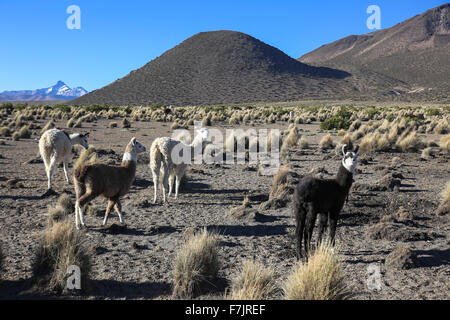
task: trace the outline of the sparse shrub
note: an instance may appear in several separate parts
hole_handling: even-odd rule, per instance
[[[325,242],[321,244],[308,259],[308,262],[299,262],[287,279],[284,286],[284,295],[287,300],[337,300],[346,299],[348,296],[344,279],[344,274],[335,248]]]
[[[302,149],[307,149],[309,146],[309,144],[305,137],[306,136],[302,136],[299,141],[298,144],[301,150]]]
[[[202,121],[202,127],[210,126],[212,125],[211,121],[211,117],[209,115],[205,117],[204,117]]]
[[[431,159],[432,155],[432,148],[430,147],[428,147],[424,149],[423,150],[421,154],[421,159],[427,160]]]
[[[69,194],[65,193],[63,193],[58,199],[58,205],[62,207],[67,213],[72,213],[74,210],[74,204]]]
[[[331,134],[326,134],[328,135],[323,136],[319,143],[319,148],[323,150],[330,149],[334,148],[334,142],[333,142]]]
[[[76,119],[75,118],[71,118],[67,121],[66,125],[69,129],[70,128],[74,127]]]
[[[219,269],[219,264],[217,248],[218,246],[218,235],[214,233],[210,233],[205,228],[202,232],[195,234],[183,245],[175,259],[174,264],[173,277],[174,275],[173,297],[178,298],[191,298],[200,292],[202,286],[206,281],[210,281],[216,277]]]
[[[54,128],[55,126],[54,122],[53,121],[49,121],[42,129],[40,133],[42,134],[48,130]]]
[[[360,128],[362,123],[361,124],[361,120],[357,119],[358,120],[353,121],[349,127],[348,130],[350,132],[352,132],[359,129]]]
[[[320,129],[324,130],[343,129],[348,130],[352,122],[348,119],[336,116],[335,116],[326,120],[320,124]]]
[[[118,123],[114,121],[112,122],[111,122],[108,124],[109,128],[114,128],[118,127]]]
[[[400,137],[397,143],[397,147],[403,152],[414,152],[419,150],[422,145],[421,141],[418,136],[416,131],[414,131],[410,133],[405,137],[404,138]]]
[[[11,134],[11,132],[9,128],[5,126],[6,127],[1,127],[0,130],[0,136],[5,137],[9,137]]]
[[[126,118],[125,117],[122,121],[122,127],[125,128],[130,128],[131,126],[131,125],[130,121]]]
[[[15,142],[16,141],[20,140],[20,136],[19,131],[18,133],[17,131],[13,133],[12,138]]]
[[[235,300],[265,300],[270,298],[277,290],[274,278],[274,273],[272,269],[263,265],[261,263],[249,260],[245,260],[242,265],[239,275],[232,280],[231,293],[225,297],[228,299]]]
[[[439,134],[444,134],[448,133],[449,129],[449,124],[447,120],[443,119],[438,122],[438,123],[434,128],[434,133]]]
[[[448,134],[444,136],[440,139],[439,145],[440,149],[444,151],[450,151],[450,134]]]
[[[450,179],[446,184],[441,194],[442,198],[441,204],[439,206],[436,212],[438,215],[442,215],[449,214],[450,212]]]
[[[59,205],[55,206],[57,207],[49,207],[47,212],[48,218],[48,224],[49,226],[53,226],[56,223],[64,221],[66,218],[68,213],[66,210],[66,209]]]
[[[40,287],[58,293],[63,292],[65,288],[67,279],[67,273],[69,266],[74,265],[79,267],[81,272],[81,290],[86,288],[91,268],[90,249],[86,247],[83,241],[83,235],[75,229],[73,223],[65,219],[64,221],[55,223],[47,228],[41,237],[37,252],[32,265],[33,277],[34,282]]]

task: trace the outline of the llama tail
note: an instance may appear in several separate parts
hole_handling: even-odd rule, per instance
[[[152,144],[150,150],[150,168],[155,169],[153,168],[157,168],[158,164],[160,164],[160,163],[162,159],[162,153],[160,147],[160,145],[156,139]]]
[[[46,168],[48,168],[50,164],[50,160],[53,150],[53,148],[50,141],[49,140],[49,135],[45,135],[40,138],[39,143],[39,149],[41,157],[42,158]]]

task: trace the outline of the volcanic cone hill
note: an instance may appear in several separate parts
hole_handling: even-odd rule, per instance
[[[398,80],[411,88],[410,92],[428,91],[432,92],[439,91],[446,93],[447,98],[450,85],[450,4],[446,3],[389,28],[363,35],[352,35],[321,47],[297,59],[305,63],[345,70],[362,79],[375,75]]]
[[[313,67],[297,61],[277,49],[243,33],[231,31],[215,31],[196,34],[139,69],[108,85],[72,101],[74,105],[103,103],[118,105],[141,105],[162,104],[185,105],[285,101],[319,97],[335,97],[355,90],[349,73],[326,67]]]

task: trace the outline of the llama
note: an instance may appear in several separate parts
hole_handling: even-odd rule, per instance
[[[88,146],[88,140],[89,133],[83,134],[77,133],[69,134],[63,130],[58,129],[50,129],[44,132],[39,141],[39,151],[44,163],[48,181],[48,190],[51,190],[53,172],[56,164],[63,162],[64,173],[67,183],[70,183],[68,172],[68,163],[70,162],[72,154],[72,146],[78,144],[87,150]]]
[[[343,145],[342,149],[343,157],[342,161],[335,179],[320,179],[310,176],[303,178],[296,187],[294,193],[293,213],[296,220],[297,254],[300,259],[301,256],[302,237],[304,237],[306,258],[307,257],[316,218],[319,213],[318,243],[322,241],[323,232],[327,227],[329,221],[329,235],[331,244],[334,245],[336,228],[339,214],[347,197],[353,181],[353,175],[357,162],[357,155],[358,147],[352,152],[347,152],[347,145]]]
[[[121,208],[120,197],[127,194],[135,178],[137,163],[137,155],[146,151],[146,148],[133,137],[127,145],[123,156],[121,165],[112,165],[97,163],[90,164],[86,163],[76,169],[74,175],[74,180],[76,196],[75,211],[75,223],[78,230],[79,228],[79,219],[83,228],[85,225],[82,207],[98,196],[102,196],[108,200],[108,204],[103,221],[103,226],[106,225],[109,213],[113,207],[118,214],[120,222],[123,223]]]
[[[166,203],[166,190],[169,183],[169,191],[168,195],[170,196],[172,192],[173,181],[175,177],[175,198],[178,198],[179,187],[181,180],[185,173],[187,167],[187,163],[181,159],[182,155],[190,154],[192,157],[195,149],[201,147],[202,151],[208,137],[208,128],[200,128],[192,143],[188,145],[178,140],[173,139],[169,137],[161,137],[154,140],[150,149],[150,168],[152,172],[154,187],[154,203],[156,203],[159,184],[160,173],[162,173],[162,183],[163,203]],[[175,157],[177,158],[175,162]]]

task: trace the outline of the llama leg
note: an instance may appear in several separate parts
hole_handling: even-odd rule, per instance
[[[168,185],[169,190],[168,193],[168,197],[171,196],[173,187],[174,179],[174,175],[172,174],[170,174],[168,179],[168,183],[169,187]]]
[[[51,156],[50,163],[48,170],[48,189],[51,189],[52,181],[52,177],[56,163],[56,156],[55,154]]]
[[[335,244],[335,236],[337,225],[337,224],[339,213],[339,212],[334,211],[336,212],[330,212],[330,231],[329,229],[330,237],[330,242],[333,247]]]
[[[78,201],[76,201],[75,206],[75,221],[76,229],[80,230],[78,229],[80,229],[78,218]]]
[[[164,162],[162,167],[163,169],[163,176],[162,187],[163,199],[163,203],[165,203],[167,201],[166,196],[166,191],[168,188],[168,179],[169,173],[167,164]]]
[[[68,161],[66,160],[64,160],[63,165],[65,177],[68,184],[70,184],[70,180],[68,174]]]
[[[96,194],[89,190],[85,194],[81,196],[77,202],[78,202],[79,218],[82,226],[85,227],[86,225],[85,226],[84,216],[82,208],[83,207],[97,196]]]
[[[305,246],[305,251],[307,257],[310,249],[312,235],[315,223],[317,213],[314,210],[313,206],[310,203],[307,210],[307,214],[305,226],[304,238]]]
[[[180,184],[181,177],[177,174],[176,176],[175,185],[175,199],[178,199],[179,188]]]
[[[110,201],[109,199],[108,204],[105,214],[103,222],[103,226],[106,226],[109,214],[111,210],[115,204],[115,202],[111,200]]]
[[[295,234],[297,242],[296,245],[296,251],[297,257],[298,259],[302,258],[301,248],[302,246],[302,239],[304,230],[306,214],[305,207],[304,209],[303,205],[297,197],[297,194],[294,194],[293,213],[293,215],[296,221],[296,225]]]
[[[157,199],[157,194],[159,186],[160,172],[160,163],[157,162],[157,163],[154,168],[151,168],[153,178],[154,188],[154,201],[152,202],[156,203]]]
[[[123,223],[123,218],[121,212],[122,212],[122,208],[120,200],[117,200],[115,204],[114,209],[116,212],[118,214],[120,223]]]
[[[323,213],[325,214],[320,214],[319,217],[318,236],[317,245],[319,245],[321,244],[324,230],[326,230],[327,226],[328,218],[328,214]]]

